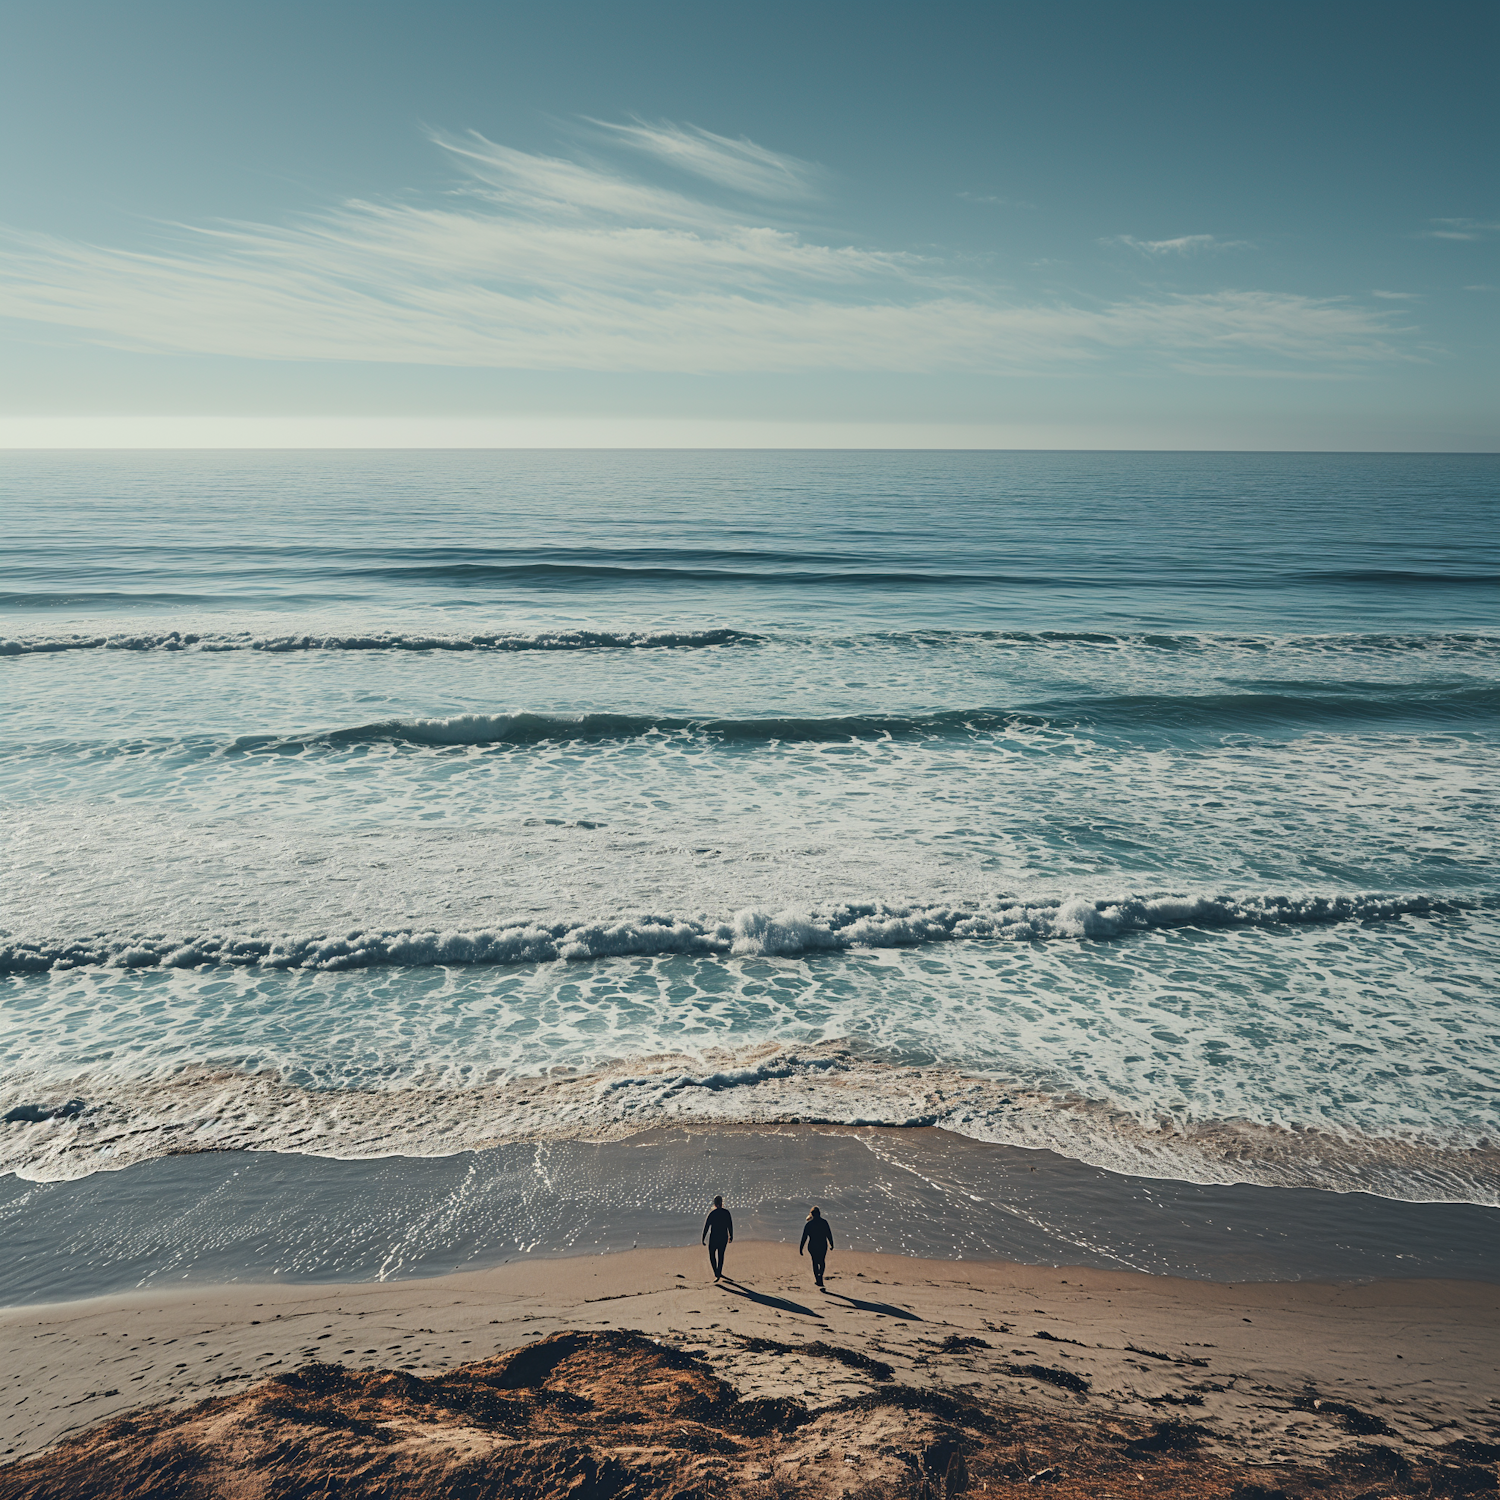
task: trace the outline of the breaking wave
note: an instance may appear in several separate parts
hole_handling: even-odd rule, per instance
[[[0,938],[0,973],[23,973],[91,966],[190,968],[213,964],[334,971],[390,965],[408,966],[533,964],[676,953],[732,957],[787,956],[861,948],[898,948],[938,942],[985,940],[1032,942],[1059,940],[1106,941],[1146,930],[1183,927],[1226,928],[1389,920],[1405,916],[1433,916],[1500,907],[1500,897],[1444,899],[1425,895],[1264,895],[1247,897],[1159,894],[1108,899],[1074,898],[1050,902],[1000,898],[987,907],[845,905],[813,912],[743,910],[727,920],[649,915],[614,921],[516,925],[479,930],[351,930],[339,935],[149,934]]]
[[[139,652],[197,651],[207,653],[241,651],[280,653],[316,651],[509,652],[638,649],[686,649],[755,644],[763,638],[753,633],[727,627],[697,630],[627,631],[563,630],[534,634],[487,632],[446,634],[441,632],[297,633],[259,635],[249,632],[169,631],[0,638],[0,657],[96,650]]]
[[[929,648],[988,646],[1011,648],[1101,647],[1172,653],[1237,652],[1272,657],[1288,653],[1315,654],[1492,653],[1500,649],[1500,636],[1474,632],[1399,633],[1387,632],[1279,636],[1085,630],[999,630],[925,629],[861,632],[846,636],[820,638],[727,627],[692,629],[507,631],[365,630],[318,628],[284,631],[163,629],[0,636],[0,656],[46,655],[90,651],[185,653],[261,652],[270,654],[308,652],[511,652],[634,649],[684,649],[762,645],[773,639],[838,646],[872,644]]]

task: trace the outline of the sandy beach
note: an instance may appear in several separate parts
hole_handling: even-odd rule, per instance
[[[191,1287],[17,1308],[0,1312],[0,1361],[7,1371],[0,1447],[8,1465],[122,1413],[234,1394],[309,1363],[437,1376],[564,1330],[639,1330],[663,1344],[698,1356],[745,1398],[794,1398],[816,1413],[874,1389],[880,1363],[902,1387],[949,1390],[1070,1421],[1190,1419],[1203,1429],[1204,1450],[1239,1464],[1320,1465],[1362,1433],[1419,1461],[1455,1441],[1500,1442],[1500,1286],[1450,1281],[1389,1281],[1357,1286],[1304,1283],[1221,1284],[1092,1269],[1031,1267],[1002,1262],[949,1262],[835,1251],[826,1294],[817,1293],[809,1267],[788,1245],[739,1241],[730,1250],[727,1284],[713,1285],[698,1247],[507,1264],[487,1271],[409,1281],[336,1285]],[[843,1475],[880,1468],[876,1453],[861,1453],[855,1432]]]
[[[249,1474],[263,1464],[340,1481],[348,1494],[555,1494],[588,1480],[580,1496],[760,1494],[745,1485],[786,1482],[788,1495],[907,1494],[963,1438],[976,1485],[1024,1484],[1046,1470],[1059,1495],[1239,1495],[1380,1495],[1483,1492],[1500,1458],[1500,1293],[1489,1208],[1238,1185],[1205,1186],[1121,1177],[1044,1153],[981,1147],[937,1131],[808,1128],[651,1132],[623,1143],[534,1143],[447,1158],[347,1161],[237,1151],[182,1155],[58,1184],[12,1182],[2,1210],[11,1255],[0,1282],[12,1305],[0,1311],[0,1498],[75,1493],[97,1471],[110,1494],[186,1494],[160,1478],[186,1452]],[[783,1236],[803,1217],[789,1184],[816,1192],[836,1227],[826,1295]],[[697,1238],[705,1172],[728,1194],[738,1231],[724,1284],[713,1285]],[[511,1467],[442,1486],[364,1473],[375,1459],[419,1475],[503,1461]],[[533,1404],[475,1435],[474,1402],[489,1411],[497,1382]],[[645,1429],[633,1391],[663,1381]],[[226,1478],[203,1492],[239,1499]]]

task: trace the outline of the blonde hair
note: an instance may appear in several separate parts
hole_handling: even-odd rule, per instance
[[[815,1205],[811,1210],[808,1216],[809,1220],[821,1217],[820,1208]]]

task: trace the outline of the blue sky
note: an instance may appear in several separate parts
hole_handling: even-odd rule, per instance
[[[1495,449],[1500,213],[1495,75],[1500,7],[1487,4],[764,4],[751,8],[677,4],[95,3],[12,1],[0,74],[0,443],[646,443]]]

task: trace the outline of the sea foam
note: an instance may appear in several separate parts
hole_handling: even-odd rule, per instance
[[[385,965],[421,966],[529,964],[677,953],[738,957],[783,956],[857,948],[895,948],[962,940],[1039,942],[1068,939],[1106,941],[1150,929],[1256,927],[1381,920],[1496,908],[1500,897],[1442,898],[1420,894],[1266,894],[1242,896],[1166,893],[1103,898],[1076,896],[1050,901],[998,898],[991,906],[975,907],[842,904],[825,910],[775,912],[746,909],[726,918],[651,915],[580,923],[524,924],[479,930],[349,930],[338,935],[98,934],[85,937],[0,936],[0,974],[89,966],[189,968],[211,964],[336,971]]]
[[[271,1150],[346,1159],[439,1156],[522,1140],[621,1139],[658,1126],[828,1126],[854,1130],[938,1128],[977,1141],[1048,1150],[1114,1172],[1176,1180],[1368,1192],[1395,1199],[1500,1204],[1500,1151],[1491,1143],[1450,1143],[1409,1131],[1379,1136],[1338,1128],[1290,1128],[1236,1119],[1149,1118],[1111,1103],[948,1067],[916,1067],[885,1062],[838,1042],[806,1047],[763,1045],[752,1049],[635,1058],[564,1076],[522,1078],[465,1088],[308,1089],[275,1074],[189,1066],[156,1079],[74,1078],[72,1085],[87,1102],[65,1117],[12,1127],[0,1137],[0,1171],[39,1181],[69,1180],[182,1151]],[[37,1085],[19,1077],[0,1088],[0,1104]]]
[[[77,651],[182,652],[214,653],[248,651],[276,654],[299,652],[515,652],[641,649],[687,649],[753,644],[762,638],[755,633],[728,628],[672,630],[557,630],[538,633],[510,632],[459,633],[382,631],[352,633],[321,631],[258,634],[251,631],[177,630],[39,635],[0,638],[0,656],[46,655]]]

